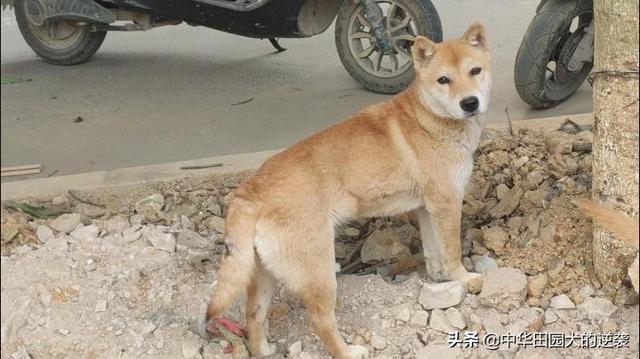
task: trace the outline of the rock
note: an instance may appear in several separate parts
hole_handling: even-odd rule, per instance
[[[550,300],[550,307],[557,310],[574,309],[575,309],[575,305],[574,304],[569,297],[565,294],[561,294],[553,297]]]
[[[510,190],[510,188],[506,185],[502,183],[503,184],[499,184],[496,188],[496,197],[498,200],[502,200],[507,194]]]
[[[213,215],[215,216],[211,216],[206,219],[206,226],[211,230],[215,231],[220,234],[223,234],[225,231],[225,219],[221,217],[217,216]]]
[[[559,353],[558,349],[545,348],[537,347],[526,347],[519,350],[515,355],[514,359],[561,359],[565,357]]]
[[[218,217],[223,217],[222,209],[220,205],[221,204],[215,203],[208,208],[206,209],[214,215]]]
[[[98,300],[96,303],[95,308],[95,312],[105,312],[107,309],[107,301],[105,300]]]
[[[485,275],[488,273],[499,269],[497,262],[487,254],[479,256],[478,255],[470,256],[474,266],[475,272]]]
[[[38,292],[38,297],[40,301],[40,302],[44,307],[48,307],[51,304],[52,296],[48,289],[43,285],[42,284],[38,284],[37,286],[36,284],[36,289]]]
[[[585,298],[584,302],[578,305],[578,309],[583,313],[592,321],[597,322],[601,322],[607,319],[616,312],[618,308],[609,300],[605,298],[596,297]]]
[[[545,313],[544,320],[544,324],[546,325],[554,323],[559,319],[556,313],[551,309],[547,309]]]
[[[431,313],[430,320],[429,324],[432,329],[447,333],[455,331],[453,327],[449,322],[447,316],[443,310],[439,309],[434,309]]]
[[[203,238],[196,232],[189,230],[184,230],[178,234],[177,243],[178,248],[183,247],[181,248],[199,249],[204,248],[208,248],[209,244],[207,240]]]
[[[299,340],[289,346],[288,349],[289,356],[293,358],[297,357],[302,351],[302,342]]]
[[[44,245],[44,249],[45,248],[53,252],[56,252],[61,253],[66,252],[68,248],[68,244],[67,240],[72,238],[66,235],[62,235],[62,236],[48,240]]]
[[[427,325],[429,317],[429,313],[423,310],[417,310],[411,318],[410,321],[411,324],[418,327],[423,327]]]
[[[527,277],[521,270],[512,268],[501,268],[496,271],[490,272],[486,275],[482,289],[478,297],[479,302],[483,305],[492,307],[502,312],[507,312],[512,309],[520,307],[525,299],[527,291]]]
[[[49,227],[45,225],[39,225],[36,230],[36,234],[38,238],[41,243],[45,243],[51,239],[55,238],[55,236],[53,230]]]
[[[74,208],[74,212],[86,217],[91,218],[97,218],[102,216],[106,213],[105,209],[97,206],[92,205],[85,203],[78,203]]]
[[[587,298],[591,297],[595,295],[595,292],[592,286],[586,285],[587,286],[583,286],[578,292],[579,294],[583,299],[583,301]]]
[[[538,187],[545,179],[543,172],[538,170],[539,171],[534,171],[529,173],[527,176],[527,183],[530,189],[534,190],[538,188]]]
[[[561,272],[565,265],[565,261],[561,258],[556,257],[551,259],[547,265],[547,271],[550,277],[553,278],[555,277]]]
[[[497,254],[502,254],[505,246],[509,238],[508,234],[505,230],[498,226],[491,227],[482,227],[483,237],[483,245]]]
[[[360,231],[358,228],[352,227],[346,227],[343,232],[346,236],[354,238],[354,237],[358,237],[360,235]]]
[[[403,307],[396,311],[395,315],[395,319],[404,322],[409,322],[411,318],[411,314],[409,308],[405,307]],[[426,313],[427,312],[421,311],[422,312]]]
[[[452,282],[432,283],[425,283],[420,293],[418,301],[422,305],[424,309],[429,310],[436,308],[441,309],[457,305],[463,300],[466,293],[464,285],[458,281],[450,281]]]
[[[76,229],[69,234],[74,239],[78,241],[84,242],[94,240],[97,238],[100,233],[100,229],[96,224],[92,224],[87,226],[82,226]]]
[[[533,307],[535,308],[519,308],[516,310],[509,313],[510,324],[506,330],[506,331],[511,333],[532,332],[538,332],[543,326],[545,312],[540,308]]]
[[[76,213],[71,213],[69,214],[64,214],[50,221],[49,220],[49,225],[53,230],[67,234],[74,230],[81,222],[81,215]]]
[[[104,221],[104,229],[110,234],[120,234],[124,232],[130,225],[128,219],[122,216],[116,216],[108,220]]]
[[[134,225],[134,226],[127,228],[126,229],[122,231],[123,240],[125,243],[129,243],[134,241],[140,238],[142,234],[142,232],[140,229],[143,227],[140,225]]]
[[[473,272],[474,268],[472,260],[468,257],[467,258],[466,256],[462,258],[462,263],[465,268],[468,272]]]
[[[388,259],[395,259],[403,256],[407,256],[411,255],[409,248],[402,244],[397,236],[390,227],[382,230],[377,230],[366,239],[364,244],[361,249],[360,255],[362,263],[373,263]]]
[[[444,343],[430,343],[415,353],[415,359],[432,359],[439,358],[456,359],[460,359],[464,358],[462,350],[458,347],[450,348],[448,344]]]
[[[161,211],[165,204],[165,200],[163,196],[159,193],[155,193],[135,203],[135,209],[137,213],[142,214],[156,214]]]
[[[523,194],[522,188],[515,186],[505,194],[503,199],[490,209],[489,212],[492,218],[501,218],[509,215],[519,206],[521,198]]]
[[[548,281],[548,277],[545,273],[541,273],[537,275],[529,278],[527,289],[529,296],[534,297],[540,297],[544,291],[546,287]]]
[[[445,313],[447,317],[449,323],[455,328],[461,330],[465,328],[466,326],[466,322],[464,316],[458,309],[451,307],[446,310]]]
[[[151,243],[155,248],[169,252],[174,252],[176,248],[177,241],[173,234],[163,232],[156,228],[151,229],[145,228],[142,232],[143,238]]]
[[[7,211],[3,210],[0,219],[0,232],[1,242],[4,243],[11,241],[18,233],[22,226],[16,218]]]
[[[370,344],[374,349],[379,350],[384,350],[387,346],[388,345],[386,340],[384,337],[377,335],[373,335],[370,339]]]
[[[495,311],[491,311],[490,314],[482,318],[482,324],[486,332],[494,333],[500,335],[504,333],[504,327],[497,314]]]

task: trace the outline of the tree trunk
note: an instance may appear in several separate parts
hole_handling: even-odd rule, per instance
[[[593,149],[593,197],[597,201],[617,204],[618,209],[638,219],[639,201],[638,153],[639,137],[638,117],[639,113],[638,96],[639,91],[638,70],[638,18],[639,8],[637,0],[594,0],[595,44],[593,83],[594,138]],[[635,256],[635,250],[624,246],[600,226],[594,224],[593,245],[594,269],[607,295],[620,300],[619,292],[623,280],[627,282],[626,269]]]

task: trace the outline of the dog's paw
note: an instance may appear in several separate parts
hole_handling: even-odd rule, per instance
[[[478,273],[468,272],[460,279],[467,288],[468,292],[474,294],[479,293],[482,288],[483,282],[483,276]]]
[[[365,359],[369,357],[369,353],[368,349],[362,346],[356,345],[351,345],[347,347],[348,355],[347,359]]]

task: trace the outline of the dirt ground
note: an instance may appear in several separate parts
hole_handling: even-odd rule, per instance
[[[455,292],[455,284],[444,289],[425,280],[418,229],[410,215],[357,221],[341,226],[336,239],[336,262],[340,266],[337,315],[341,333],[348,342],[367,346],[375,358],[475,358],[638,357],[638,295],[626,288],[615,298],[604,298],[591,268],[591,223],[573,205],[572,198],[588,196],[591,184],[591,129],[569,123],[550,133],[523,130],[513,135],[487,131],[476,154],[474,173],[467,187],[463,212],[463,260],[468,269],[486,274],[481,291],[465,289],[455,302],[443,303]],[[221,247],[220,235],[224,227],[225,208],[233,190],[250,172],[222,177],[185,179],[168,183],[86,192],[75,191],[53,198],[28,199],[29,203],[66,213],[52,218],[37,218],[5,205],[2,210],[2,338],[2,358],[180,358],[211,358],[246,357],[246,351],[240,338],[233,338],[234,353],[226,354],[222,350],[228,343],[201,334],[203,314],[215,280]],[[572,347],[557,349],[510,347],[447,348],[448,332],[515,333],[525,330],[532,332],[595,333],[617,333],[628,339],[618,349]],[[271,340],[279,347],[277,357],[326,358],[299,301],[283,289],[276,293],[270,313]],[[228,316],[242,321],[242,303],[238,303]]]

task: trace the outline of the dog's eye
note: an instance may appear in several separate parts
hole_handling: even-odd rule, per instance
[[[470,72],[471,75],[477,75],[481,72],[481,68],[479,67],[474,67]]]
[[[443,84],[448,84],[450,81],[447,77],[443,76],[437,79],[438,84],[439,83],[445,85]]]

